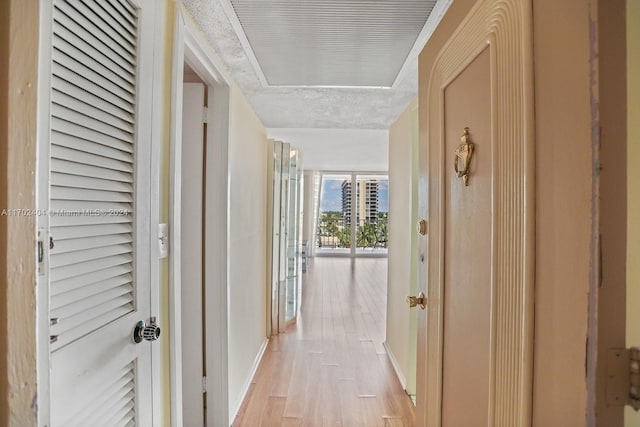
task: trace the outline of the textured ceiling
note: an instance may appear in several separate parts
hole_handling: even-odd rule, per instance
[[[299,87],[265,86],[257,74],[225,10],[225,0],[182,0],[187,9],[219,55],[246,96],[264,125],[269,128],[330,128],[353,129],[388,129],[417,93],[417,57],[414,50],[405,66],[405,71],[392,88],[305,88]],[[429,18],[427,25],[439,22],[446,9],[437,5],[434,9],[433,16]],[[264,28],[264,32],[273,32],[277,27],[277,22],[273,21],[273,28]],[[264,0],[252,0],[256,2],[271,3]],[[450,0],[439,0],[448,4]],[[270,25],[267,20],[263,25]]]

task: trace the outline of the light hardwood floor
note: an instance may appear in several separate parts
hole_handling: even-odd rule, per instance
[[[303,300],[298,321],[283,334],[272,337],[246,398],[232,427],[289,426],[335,426],[348,427],[413,426],[415,417],[413,405],[401,386],[382,344],[385,335],[387,260],[374,258],[313,258],[303,279]]]

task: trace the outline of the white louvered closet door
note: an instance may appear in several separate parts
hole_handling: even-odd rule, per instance
[[[50,248],[48,269],[50,325],[50,408],[51,426],[153,426],[152,403],[151,353],[159,348],[158,342],[133,343],[132,332],[138,320],[149,321],[150,314],[150,175],[153,33],[153,5],[147,0],[54,0],[52,5],[50,134],[49,149],[50,171],[48,187]]]

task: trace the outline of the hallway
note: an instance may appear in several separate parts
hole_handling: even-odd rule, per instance
[[[290,327],[287,333],[272,337],[233,427],[278,426],[341,426],[345,427],[404,426],[413,425],[415,415],[413,405],[399,383],[383,346],[386,312],[387,258],[326,258],[316,257],[310,261],[309,269],[303,279],[303,299],[298,322]]]

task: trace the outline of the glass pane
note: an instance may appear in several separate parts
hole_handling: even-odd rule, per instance
[[[388,232],[388,176],[384,175],[359,175],[356,180],[357,184],[356,206],[355,213],[357,226],[356,235],[356,253],[376,253],[387,254]]]
[[[289,211],[288,215],[287,232],[287,267],[286,290],[286,307],[285,320],[287,322],[295,317],[297,312],[297,289],[299,274],[298,252],[299,240],[299,200],[300,186],[298,168],[298,158],[296,149],[290,151],[289,183],[288,196],[288,207]]]
[[[351,203],[348,194],[350,194],[351,175],[323,175],[322,180],[316,243],[317,248],[316,253],[350,253],[351,236],[350,221]]]

